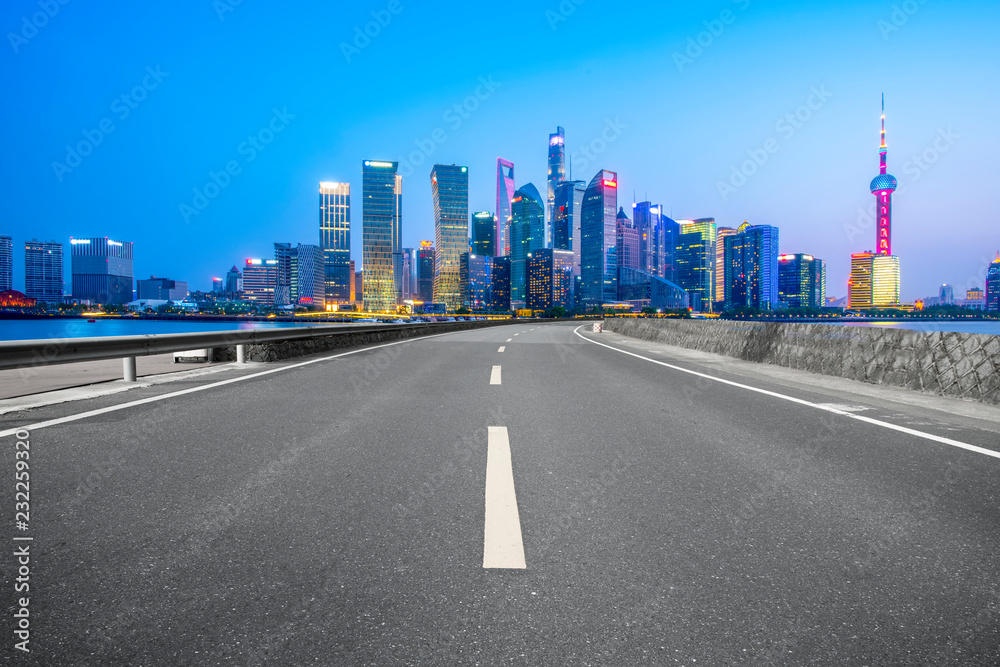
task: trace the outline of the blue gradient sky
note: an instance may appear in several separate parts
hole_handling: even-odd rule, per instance
[[[800,2],[598,3],[549,2],[463,3],[399,0],[387,26],[348,62],[341,45],[391,2],[243,2],[224,12],[227,2],[67,3],[34,34],[23,20],[40,11],[38,2],[13,0],[0,10],[3,32],[4,204],[0,232],[15,237],[15,288],[23,288],[23,241],[33,238],[67,243],[70,236],[109,236],[135,242],[135,274],[188,280],[192,289],[210,289],[211,279],[248,256],[271,256],[273,241],[318,243],[317,185],[320,180],[348,181],[354,189],[352,254],[361,263],[360,173],[362,159],[404,160],[439,128],[446,138],[404,181],[404,246],[434,238],[429,173],[433,162],[469,165],[471,210],[494,210],[495,159],[501,155],[515,162],[518,186],[531,180],[544,192],[548,133],[565,126],[568,152],[577,154],[573,177],[588,181],[601,167],[619,172],[621,203],[629,207],[633,194],[664,204],[676,219],[714,216],[721,226],[749,222],[780,226],[781,252],[806,252],[828,260],[829,296],[845,296],[850,254],[874,247],[874,228],[857,221],[875,208],[867,186],[878,170],[879,96],[886,92],[890,172],[901,180],[894,215],[894,252],[901,257],[904,300],[932,295],[946,281],[959,291],[978,283],[1000,245],[996,156],[1000,153],[998,67],[1000,7],[996,2]],[[186,221],[179,209],[232,160],[240,170],[202,212]],[[57,174],[52,166],[104,119],[115,127],[72,172]],[[723,196],[718,185],[771,138],[777,148],[746,182]],[[253,159],[242,142],[270,124],[274,108],[295,116]],[[466,119],[448,111],[476,91],[481,77],[499,84]],[[815,88],[827,96],[798,128],[779,121],[807,103]],[[624,126],[595,161],[581,151],[601,135],[609,121]],[[125,116],[120,97],[144,81],[153,89]],[[703,52],[678,66],[677,59],[702,32]],[[148,68],[166,73],[159,84],[147,75]],[[915,162],[925,152],[932,164]]]

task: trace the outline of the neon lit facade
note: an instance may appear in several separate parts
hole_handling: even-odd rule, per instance
[[[557,127],[556,133],[549,136],[548,166],[548,188],[546,228],[546,247],[552,247],[553,235],[552,227],[555,220],[555,211],[554,207],[556,187],[566,178],[565,153],[565,130],[561,127]]]
[[[324,289],[326,302],[334,304],[348,304],[352,302],[351,295],[354,276],[350,268],[351,253],[350,230],[350,185],[346,183],[321,182],[319,186],[320,230],[320,243],[324,256]]]
[[[876,254],[888,256],[892,255],[892,193],[897,189],[898,183],[895,177],[887,173],[887,147],[885,139],[885,117],[884,96],[883,94],[881,124],[882,122],[880,152],[880,174],[872,180],[870,187],[872,193],[876,198]]]
[[[1000,311],[1000,252],[998,252],[996,260],[989,265],[987,274],[985,296],[985,309],[988,311]]]

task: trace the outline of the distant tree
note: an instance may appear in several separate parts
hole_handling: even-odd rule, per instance
[[[466,315],[471,314],[471,311],[463,305],[456,309],[455,313],[457,314],[455,315]]]

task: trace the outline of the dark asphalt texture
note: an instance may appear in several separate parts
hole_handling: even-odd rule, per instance
[[[34,431],[31,438],[31,655],[14,650],[13,547],[0,560],[4,581],[4,659],[14,665],[997,665],[1000,657],[1000,460],[679,372],[588,343],[568,324],[523,324],[416,340]],[[489,426],[508,426],[527,570],[482,569],[487,436]],[[269,364],[1,417],[0,428],[24,425],[276,367]],[[871,401],[870,416],[988,448],[1000,449],[997,430],[930,412],[914,412]],[[4,531],[14,545],[14,438],[2,438]],[[819,382],[809,390],[734,374],[729,379],[820,403],[846,402]],[[624,348],[631,344],[620,336],[586,335]],[[502,365],[502,386],[488,385],[492,365]],[[696,362],[669,361],[698,371]]]

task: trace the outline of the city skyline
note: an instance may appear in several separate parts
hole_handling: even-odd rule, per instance
[[[232,107],[236,86],[244,91],[258,56],[241,46],[240,35],[273,18],[276,30],[307,34],[326,8],[294,9],[276,18],[245,4],[224,15],[184,8],[165,18],[164,32],[212,37],[212,45],[182,52],[167,40],[128,27],[149,9],[108,17],[72,6],[15,52],[2,75],[9,88],[26,91],[9,110],[25,130],[13,139],[4,175],[14,196],[2,234],[14,234],[16,246],[32,238],[66,241],[70,235],[128,238],[136,242],[136,275],[168,275],[203,290],[232,263],[264,254],[276,237],[315,244],[315,185],[319,180],[360,184],[357,161],[369,156],[400,162],[405,184],[403,247],[434,236],[431,192],[424,186],[433,163],[469,165],[470,210],[495,212],[495,161],[500,155],[517,165],[516,185],[546,183],[546,137],[565,126],[566,177],[587,181],[599,168],[617,172],[622,184],[618,202],[657,200],[672,219],[714,217],[720,227],[738,227],[743,220],[782,228],[783,253],[809,253],[828,259],[830,296],[846,296],[851,254],[872,249],[871,195],[858,190],[871,179],[873,101],[884,91],[891,102],[890,118],[896,177],[894,253],[903,259],[903,301],[934,295],[938,284],[981,281],[999,243],[989,221],[999,196],[984,184],[967,192],[967,174],[989,173],[1000,137],[989,121],[998,108],[996,92],[983,85],[999,52],[986,30],[1000,10],[983,2],[957,8],[923,5],[897,27],[891,8],[851,3],[790,18],[780,8],[728,2],[732,21],[721,22],[720,9],[649,7],[650,22],[665,26],[654,34],[593,40],[626,25],[626,17],[584,5],[557,20],[536,8],[525,39],[557,36],[572,46],[541,61],[530,54],[504,59],[478,52],[423,88],[409,84],[357,111],[338,105],[332,123],[327,98],[298,84],[317,70],[254,84],[250,103]],[[350,91],[366,92],[377,69],[419,45],[431,18],[406,6],[380,37],[347,61],[340,48],[380,5],[347,9],[321,47],[334,56],[319,62]],[[81,40],[124,32],[127,59],[105,50],[87,50],[75,61]],[[105,116],[115,128],[72,168],[65,148],[95,136]],[[292,71],[316,54],[304,37],[273,71]],[[954,216],[967,221],[965,234],[936,238],[936,227]],[[3,15],[12,31],[33,4],[14,2]],[[230,79],[213,75],[237,53],[249,59]],[[510,21],[483,22],[484,35],[503,34]],[[588,84],[605,81],[600,101],[589,103]],[[360,266],[361,229],[354,223],[351,245]],[[15,287],[23,287],[23,258],[15,252]],[[893,62],[894,77],[888,85],[876,63]],[[56,213],[71,202],[81,210],[71,221]],[[73,109],[59,105],[66,94],[81,100]],[[642,106],[624,102],[641,91],[647,100]],[[461,19],[449,16],[445,24],[475,19],[483,9]],[[360,221],[360,202],[352,202],[352,220]],[[561,96],[542,94],[557,81]],[[182,204],[199,211],[185,220]],[[190,248],[193,237],[213,241]],[[402,76],[420,63],[404,62]]]

